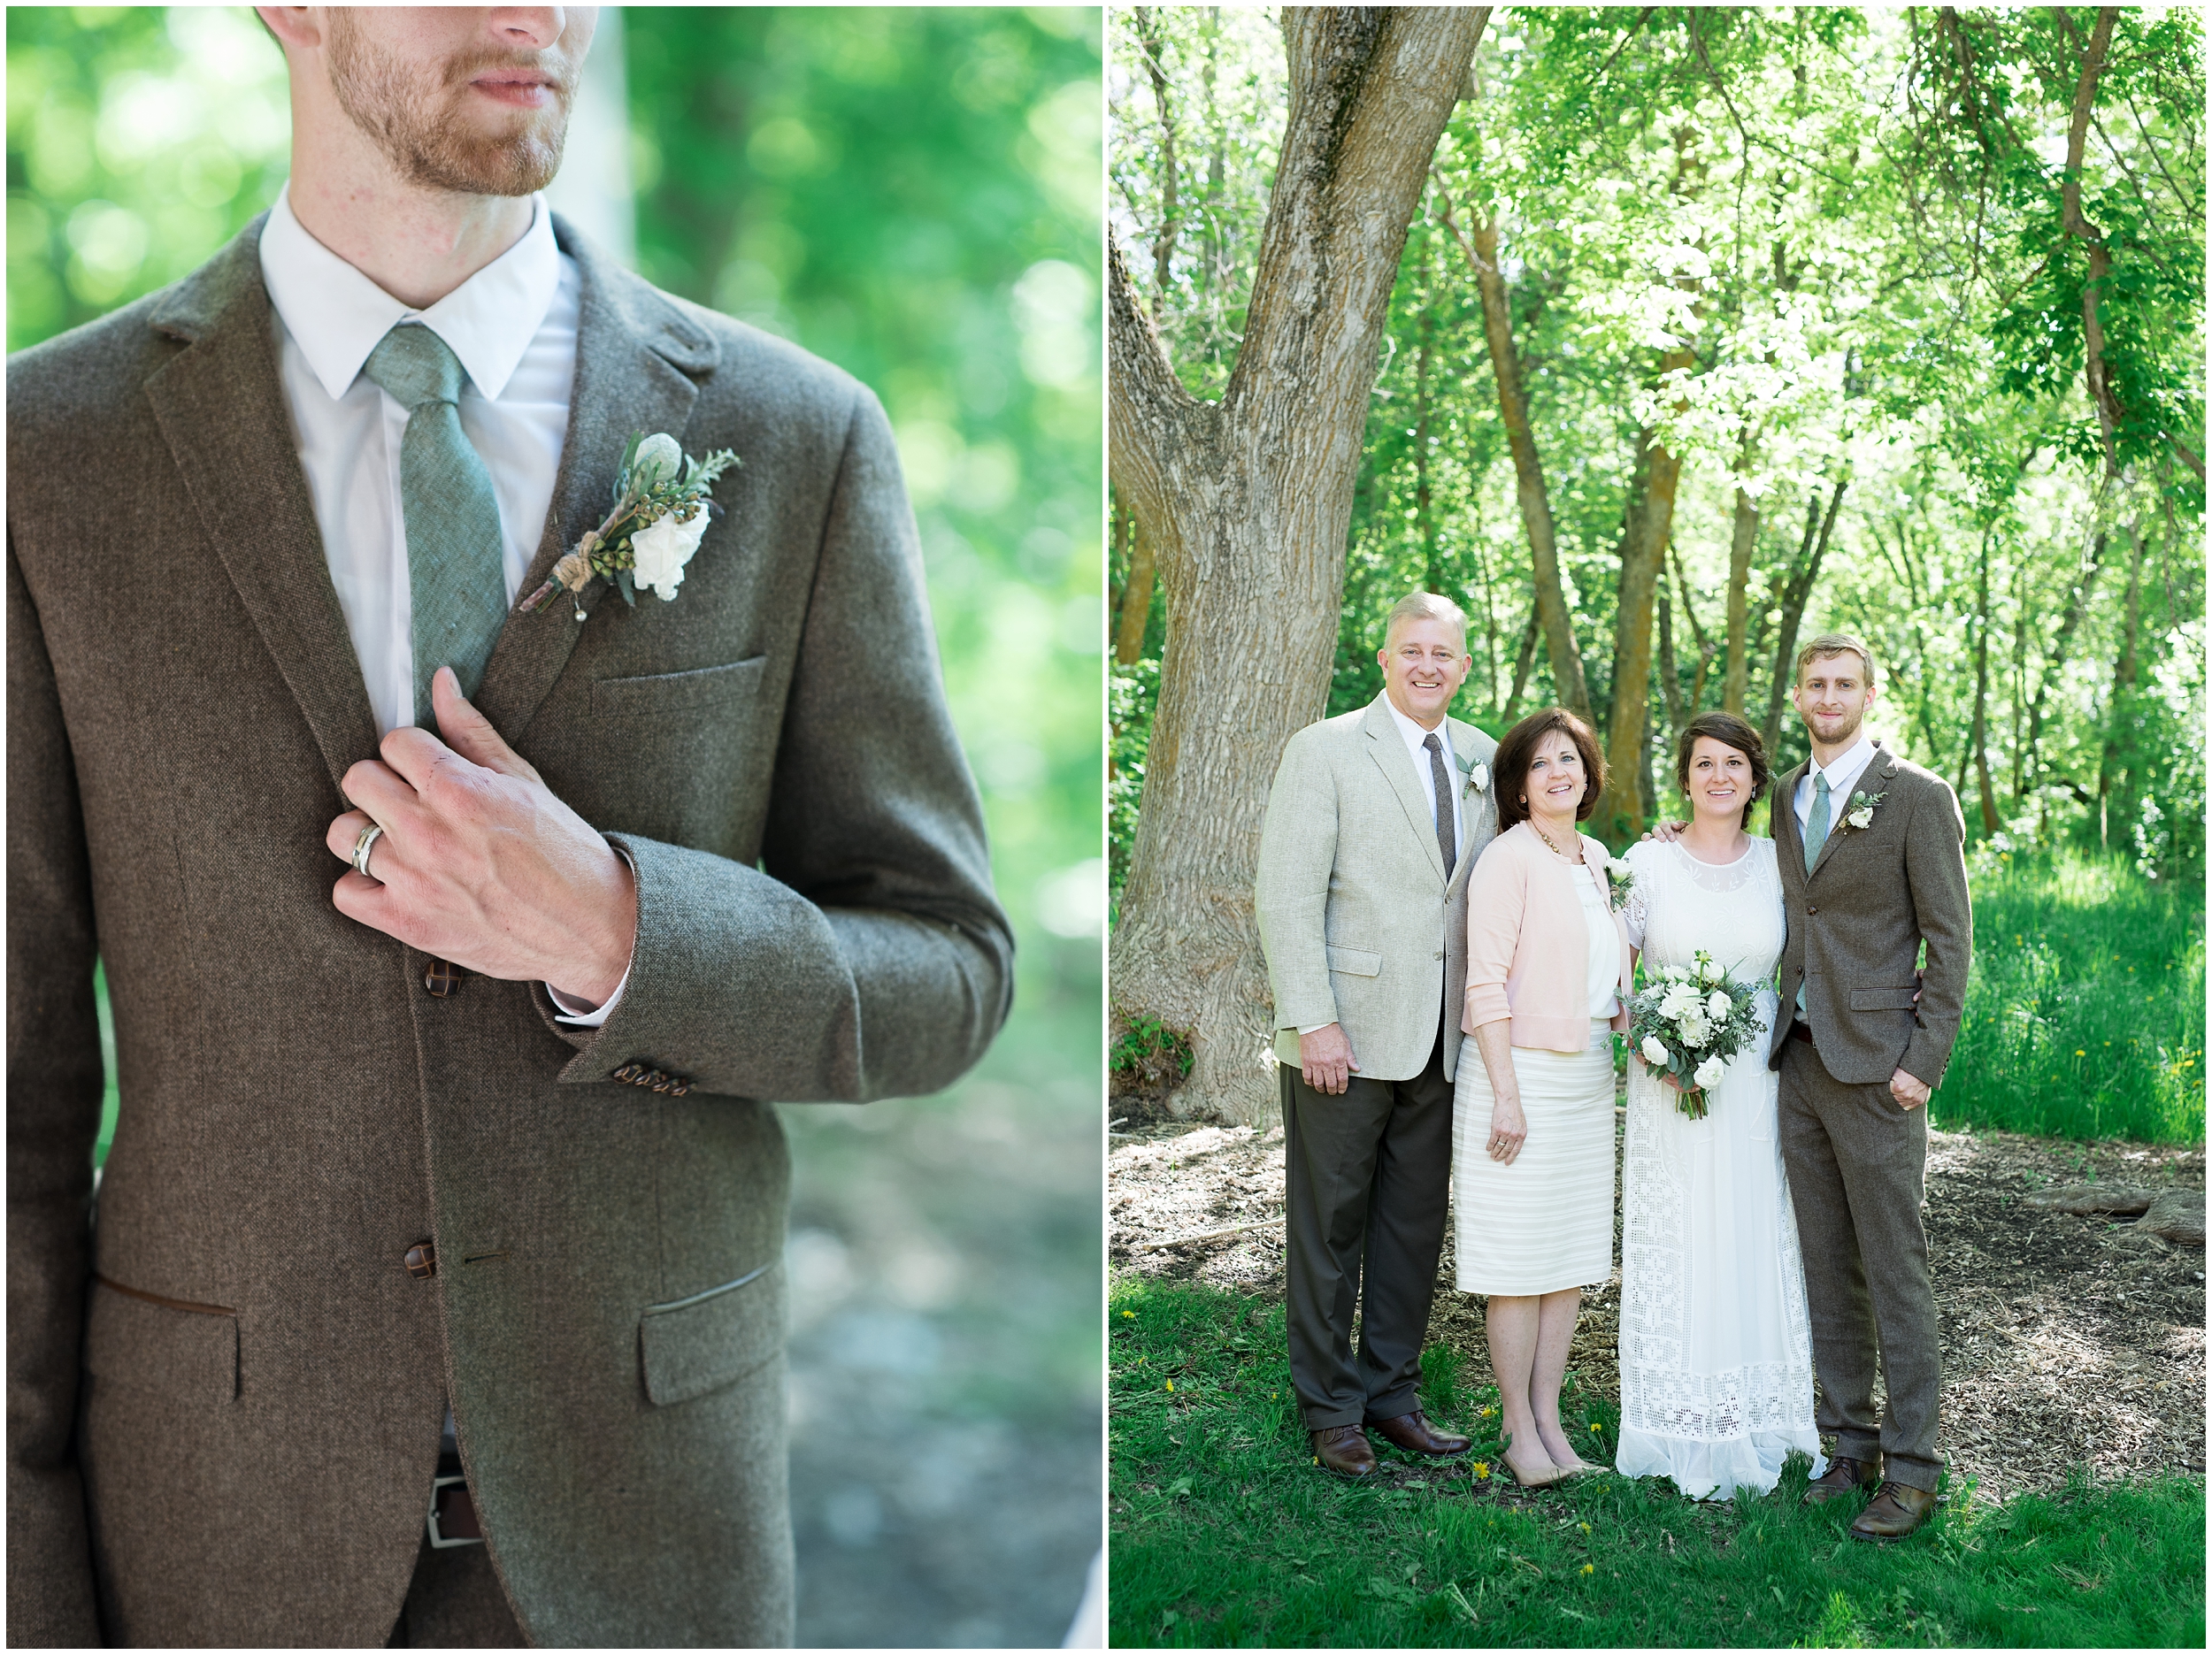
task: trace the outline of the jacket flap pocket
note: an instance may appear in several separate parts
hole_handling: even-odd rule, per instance
[[[666,674],[597,680],[591,687],[594,716],[665,715],[717,709],[757,693],[764,676],[766,660],[764,655],[732,663]]]
[[[235,1313],[226,1308],[163,1299],[98,1278],[88,1306],[85,1340],[85,1367],[95,1378],[107,1383],[150,1389],[196,1401],[231,1403],[238,1395],[238,1323]]]
[[[1332,946],[1326,946],[1327,963],[1331,970],[1348,974],[1373,977],[1379,974],[1382,956],[1377,952]]]
[[[1909,1009],[1913,1008],[1917,990],[1911,986],[1896,988],[1853,989],[1850,995],[1850,1006],[1853,1010],[1892,1009]]]
[[[732,1383],[774,1357],[786,1338],[787,1292],[784,1271],[780,1261],[686,1299],[646,1307],[641,1317],[641,1362],[647,1395],[655,1405],[665,1406],[693,1399]]]

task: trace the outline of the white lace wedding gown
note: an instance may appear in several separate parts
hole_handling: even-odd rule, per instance
[[[1738,1487],[1771,1492],[1791,1451],[1810,1454],[1816,1476],[1825,1470],[1814,1423],[1813,1368],[1801,1253],[1777,1136],[1777,1075],[1767,1068],[1763,1033],[1707,1092],[1707,1116],[1693,1121],[1676,1107],[1676,1096],[1631,1055],[1627,1098],[1619,1351],[1623,1414],[1616,1468],[1624,1475],[1667,1475],[1688,1497],[1728,1498]],[[1702,864],[1678,846],[1647,840],[1627,852],[1636,878],[1626,911],[1630,938],[1650,964],[1687,964],[1701,948],[1742,982],[1770,985],[1785,941],[1784,909],[1773,840],[1756,839],[1733,864]],[[1778,1000],[1770,985],[1758,997],[1763,1029],[1770,1029]]]

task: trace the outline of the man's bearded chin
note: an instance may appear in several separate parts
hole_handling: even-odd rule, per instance
[[[419,186],[456,193],[516,197],[530,195],[549,184],[560,165],[575,77],[573,66],[557,58],[473,53],[449,60],[437,70],[417,72],[387,55],[365,37],[342,8],[332,9],[327,61],[334,91],[342,110],[380,148],[403,178]],[[540,69],[555,78],[555,100],[549,109],[514,111],[518,128],[500,136],[468,131],[457,106],[471,96],[467,88],[472,76],[492,66]]]

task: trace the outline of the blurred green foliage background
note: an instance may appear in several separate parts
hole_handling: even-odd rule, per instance
[[[654,282],[792,340],[854,372],[881,395],[895,428],[919,524],[949,693],[986,800],[998,885],[1020,939],[1015,1016],[981,1070],[944,1099],[784,1110],[795,1143],[794,1496],[802,1559],[803,1643],[1057,1644],[1099,1541],[1102,555],[1098,309],[1101,15],[1095,8],[626,8],[604,39],[622,50],[638,268]],[[185,275],[274,199],[288,171],[284,61],[248,10],[233,7],[10,8],[7,16],[8,349],[19,349]]]

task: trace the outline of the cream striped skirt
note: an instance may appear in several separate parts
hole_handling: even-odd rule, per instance
[[[1455,1098],[1453,1191],[1457,1288],[1487,1295],[1525,1296],[1604,1283],[1612,1271],[1615,1186],[1614,1080],[1610,1030],[1602,1021],[1594,1023],[1589,1047],[1575,1054],[1515,1046],[1510,1052],[1529,1130],[1521,1152],[1510,1167],[1493,1160],[1486,1151],[1494,1100],[1487,1069],[1471,1037],[1461,1045]]]

